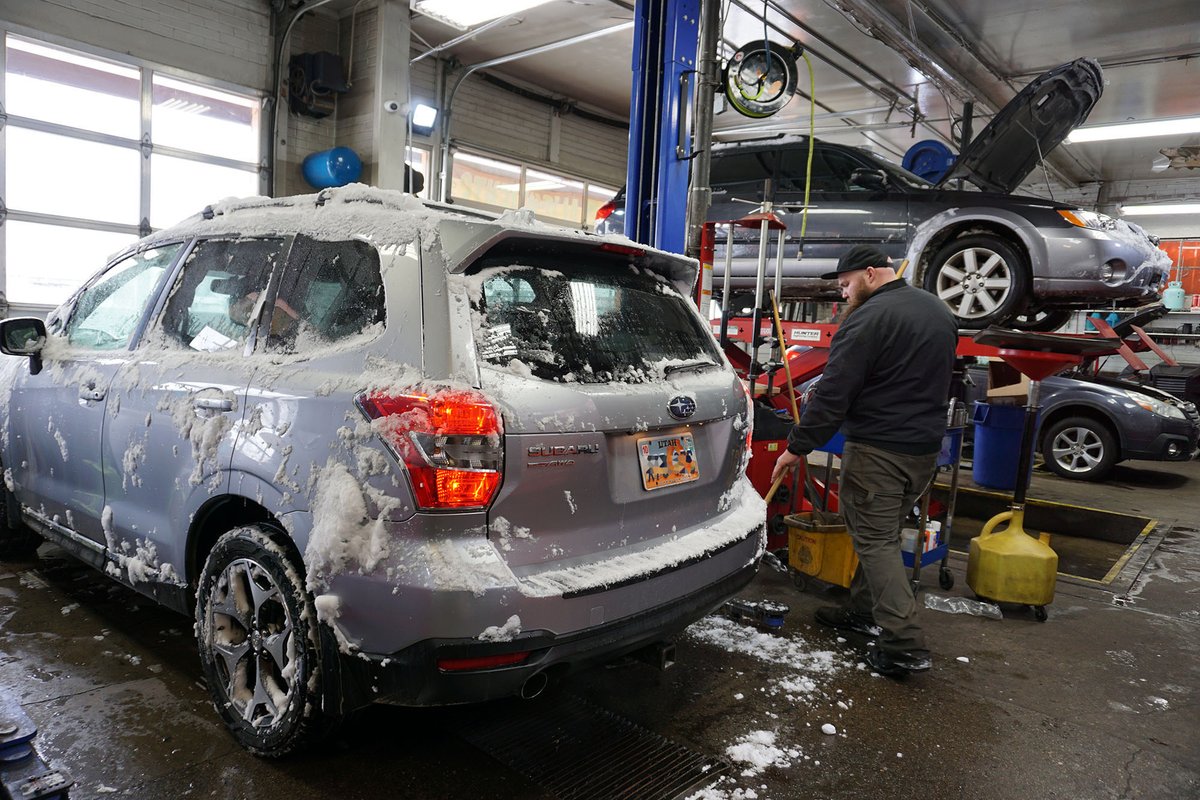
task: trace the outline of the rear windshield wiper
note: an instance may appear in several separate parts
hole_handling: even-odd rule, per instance
[[[699,360],[669,365],[664,368],[664,376],[670,375],[676,372],[687,370],[698,370],[713,367],[720,367],[721,363],[705,360]]]

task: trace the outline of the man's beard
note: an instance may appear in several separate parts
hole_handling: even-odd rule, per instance
[[[863,305],[866,297],[860,294],[845,301],[839,310],[838,319],[839,324],[845,323],[856,309]]]

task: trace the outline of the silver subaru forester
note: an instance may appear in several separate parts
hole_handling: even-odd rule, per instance
[[[0,547],[11,555],[48,538],[117,580],[195,618],[201,665],[219,713],[245,748],[278,756],[316,739],[346,712],[373,701],[430,706],[536,693],[566,672],[663,643],[751,580],[763,550],[764,505],[743,475],[751,435],[747,394],[688,298],[696,263],[632,243],[544,225],[524,211],[494,219],[429,205],[403,194],[352,186],[294,198],[227,201],[138,243],[103,269],[45,321],[19,317],[0,323],[2,364],[0,449],[5,481]]]

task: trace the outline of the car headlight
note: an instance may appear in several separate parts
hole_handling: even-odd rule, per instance
[[[1142,393],[1130,390],[1123,392],[1136,404],[1146,410],[1164,417],[1175,419],[1186,419],[1184,412],[1179,408],[1172,404]]]
[[[1072,209],[1070,210],[1058,210],[1058,214],[1065,220],[1074,226],[1099,230],[1110,230],[1116,225],[1112,218],[1105,215],[1081,209]]]

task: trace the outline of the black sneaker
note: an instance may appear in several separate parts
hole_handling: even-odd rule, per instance
[[[848,609],[837,607],[821,607],[815,613],[815,620],[821,624],[840,630],[851,631],[872,637],[880,636],[882,629],[876,625],[871,617],[853,612]]]
[[[893,676],[901,676],[909,673],[929,670],[932,665],[932,658],[927,654],[921,654],[904,651],[885,651],[877,645],[872,645],[868,650],[865,657],[866,664],[873,670],[882,675]]]

